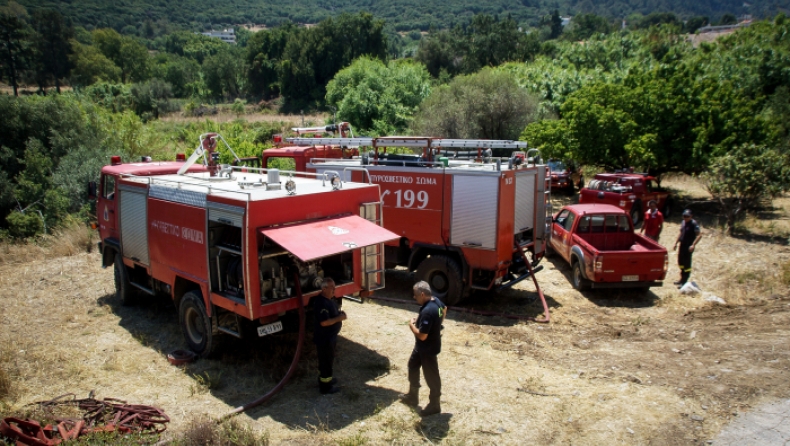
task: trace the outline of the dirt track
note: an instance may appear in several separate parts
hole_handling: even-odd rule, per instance
[[[574,444],[698,444],[713,438],[729,420],[759,403],[790,397],[790,295],[776,277],[790,257],[786,246],[721,237],[708,232],[700,245],[693,278],[705,289],[725,299],[729,305],[721,306],[680,294],[669,284],[640,297],[626,291],[578,293],[568,285],[569,268],[557,260],[544,262],[545,268],[538,276],[552,311],[552,324],[544,325],[450,312],[445,324],[444,349],[439,359],[444,383],[443,414],[423,420],[395,399],[406,388],[405,367],[412,341],[405,323],[416,309],[410,303],[344,304],[350,318],[343,326],[336,369],[344,390],[336,395],[319,397],[315,383],[316,355],[309,341],[295,378],[275,400],[241,417],[257,430],[267,431],[273,443],[335,444],[439,442],[481,444],[569,443]],[[90,391],[135,403],[161,406],[173,419],[170,433],[182,431],[194,417],[204,414],[215,417],[266,392],[284,372],[293,351],[294,335],[277,336],[247,343],[231,342],[221,360],[203,360],[179,369],[168,364],[165,353],[183,347],[175,309],[165,302],[148,302],[136,307],[122,307],[115,301],[111,270],[101,270],[96,253],[0,267],[3,365],[11,371],[17,398],[8,411],[20,411],[21,405],[71,392],[83,397]],[[543,312],[532,285],[524,283],[502,295],[478,294],[465,306],[535,316]],[[387,273],[387,287],[380,296],[406,299],[414,278],[404,271]],[[670,222],[661,242],[670,245],[678,225]],[[667,282],[673,281],[677,271],[673,264]]]

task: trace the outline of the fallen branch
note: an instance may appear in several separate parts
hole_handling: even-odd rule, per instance
[[[526,389],[521,388],[517,388],[517,392],[518,391],[538,396],[561,396],[558,394],[549,394],[537,392]]]

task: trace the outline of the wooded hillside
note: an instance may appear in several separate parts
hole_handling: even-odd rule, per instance
[[[556,9],[563,16],[590,13],[610,18],[625,19],[634,14],[646,15],[656,12],[672,12],[685,19],[695,16],[705,16],[715,23],[723,14],[751,14],[757,18],[765,18],[790,9],[790,0],[757,0],[746,5],[741,0],[697,1],[667,0],[647,0],[636,2],[616,0],[492,0],[485,2],[470,0],[439,1],[397,0],[382,2],[367,0],[295,0],[291,2],[281,2],[270,0],[122,0],[116,1],[94,0],[66,1],[44,0],[24,0],[19,2],[30,10],[43,7],[57,10],[78,25],[97,28],[108,27],[121,31],[126,27],[138,27],[145,24],[153,30],[167,26],[196,30],[225,27],[242,24],[261,24],[271,27],[290,21],[296,23],[316,23],[343,13],[370,12],[398,30],[428,30],[432,25],[438,28],[448,28],[465,23],[476,14],[510,16],[521,26],[537,26],[543,18]]]

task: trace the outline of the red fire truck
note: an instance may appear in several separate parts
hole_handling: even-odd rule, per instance
[[[399,238],[385,244],[386,267],[404,266],[431,285],[435,293],[451,306],[474,290],[503,289],[529,277],[544,254],[551,221],[550,188],[547,165],[534,163],[539,157],[536,149],[525,152],[528,143],[515,141],[444,139],[421,137],[384,137],[379,138],[287,138],[288,143],[298,146],[272,153],[273,148],[263,152],[263,166],[267,165],[272,156],[281,157],[291,156],[309,172],[340,174],[344,180],[370,181],[381,186],[384,211],[384,227],[397,234]],[[372,151],[361,156],[312,158],[312,147],[321,145],[346,148],[371,147]],[[492,150],[513,150],[511,158],[493,158]],[[414,154],[392,153],[395,148],[418,151]]]
[[[587,187],[580,190],[579,203],[611,204],[620,208],[629,213],[636,228],[642,223],[648,202],[654,199],[657,203],[657,208],[661,210],[665,218],[669,217],[672,209],[672,202],[670,194],[667,190],[660,188],[655,177],[640,173],[618,172],[614,173],[604,173],[596,174]]]
[[[315,158],[351,158],[360,155],[356,147],[342,147],[335,144],[314,144],[306,147],[294,146],[287,146],[283,144],[282,135],[274,135],[273,141],[276,147],[264,151],[261,160],[263,167],[271,167],[285,165],[296,171],[303,172],[307,169],[306,165],[309,160]],[[338,132],[342,138],[353,137],[353,133],[350,124],[346,122],[324,126],[306,127],[295,127],[291,130],[298,135],[311,134],[321,137],[328,132],[336,136]],[[250,159],[246,161],[258,161]]]
[[[220,334],[241,337],[253,327],[262,336],[283,330],[282,318],[305,305],[319,292],[323,277],[332,277],[336,282],[336,296],[364,296],[384,286],[383,243],[399,238],[378,224],[381,220],[380,188],[376,184],[343,182],[339,176],[326,173],[310,176],[279,171],[219,164],[218,141],[230,148],[220,135],[209,133],[201,136],[200,145],[190,159],[171,162],[121,163],[120,157],[112,157],[112,164],[103,168],[97,202],[103,267],[114,266],[116,292],[124,304],[131,303],[137,293],[166,295],[174,300],[183,332],[190,349],[205,357],[216,349]],[[204,164],[194,164],[202,156]]]

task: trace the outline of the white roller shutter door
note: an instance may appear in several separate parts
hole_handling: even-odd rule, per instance
[[[144,265],[149,265],[148,235],[147,226],[147,189],[143,189],[119,185],[121,216],[120,222],[121,244],[124,257],[130,258]]]
[[[496,249],[498,212],[499,186],[499,176],[488,176],[455,174],[453,180],[452,215],[451,220],[450,243],[454,245],[474,246],[489,249]]]

